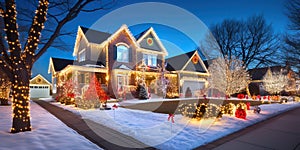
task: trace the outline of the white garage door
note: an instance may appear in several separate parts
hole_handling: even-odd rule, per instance
[[[41,98],[50,97],[50,86],[46,85],[32,85],[34,86],[30,86],[30,98]]]
[[[192,93],[192,96],[195,96],[195,93],[200,90],[204,88],[205,83],[204,82],[196,81],[185,81],[183,82],[182,91],[184,96],[186,92],[189,87]]]

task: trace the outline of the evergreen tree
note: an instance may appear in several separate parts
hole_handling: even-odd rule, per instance
[[[139,92],[139,99],[143,100],[148,99],[148,93],[145,87],[146,86],[144,86],[140,84],[138,85],[139,87],[138,86]]]

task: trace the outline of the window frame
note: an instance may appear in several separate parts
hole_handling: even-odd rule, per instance
[[[80,51],[78,55],[78,60],[79,62],[82,62],[86,60],[86,49],[85,48]],[[82,57],[82,55],[84,56]],[[83,54],[84,54],[84,55]]]
[[[153,67],[157,67],[157,59],[158,55],[156,54],[148,54],[144,53],[143,55],[143,59],[146,65],[149,66]],[[154,61],[153,60],[155,60],[155,64]]]
[[[116,44],[116,61],[126,63],[130,62],[130,51],[129,46],[125,43],[120,43]],[[126,51],[127,49],[127,59],[121,59],[120,56],[122,53],[124,53],[124,51]],[[123,52],[119,52],[122,50]]]

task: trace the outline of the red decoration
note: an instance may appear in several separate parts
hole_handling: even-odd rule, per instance
[[[199,60],[197,56],[195,55],[192,60],[193,63],[196,64],[197,64]]]
[[[260,100],[261,100],[261,96],[259,95],[257,95],[257,99]]]
[[[238,108],[235,113],[236,118],[246,119],[246,111],[244,109]]]
[[[101,87],[100,82],[99,84],[98,80],[95,75],[94,75],[91,80],[89,86],[87,90],[84,94],[84,99],[89,100],[100,100],[101,103],[106,103],[106,102],[109,98],[106,93]]]
[[[68,92],[67,97],[72,98],[76,97],[75,96],[75,94],[73,93],[69,93]]]
[[[207,99],[206,95],[203,95],[203,97],[206,101]]]
[[[147,43],[148,45],[152,45],[153,43],[153,39],[151,38],[147,38]]]
[[[248,110],[250,110],[250,102],[248,102],[246,103],[247,109]]]
[[[113,109],[117,109],[118,107],[115,103],[112,107]]]
[[[169,122],[171,120],[172,123],[174,123],[174,114],[169,114],[168,119]]]
[[[245,95],[243,94],[239,94],[237,95],[238,99],[244,99],[245,97]]]
[[[245,98],[248,99],[249,98],[248,95],[245,95]]]
[[[270,96],[268,94],[268,100],[270,100]]]

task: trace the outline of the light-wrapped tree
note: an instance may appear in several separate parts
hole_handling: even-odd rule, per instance
[[[8,77],[3,76],[6,74],[2,74],[1,76],[0,74],[0,104],[3,105],[8,105],[8,100],[10,91],[11,83],[7,78]]]
[[[60,35],[65,35],[61,33],[63,26],[78,16],[81,11],[87,12],[91,12],[105,9],[107,5],[103,5],[100,0],[75,0],[77,1],[63,0],[59,1],[51,0],[50,5],[48,0],[39,0],[34,13],[31,6],[25,9],[19,9],[22,5],[27,7],[27,1],[22,1],[20,6],[18,7],[19,13],[23,18],[17,18],[17,11],[16,2],[13,0],[5,0],[5,2],[0,1],[0,24],[1,30],[4,29],[6,37],[5,39],[3,34],[0,34],[0,68],[8,77],[12,85],[12,107],[13,111],[12,118],[12,126],[11,131],[12,133],[30,131],[31,129],[29,105],[29,82],[32,74],[31,70],[35,61],[41,57]],[[55,25],[51,27],[47,27],[48,30],[43,30],[47,15]],[[24,24],[18,25],[16,22],[21,23],[25,20],[29,21],[29,23],[25,25]],[[46,31],[51,34],[45,34],[44,39],[39,36]],[[24,30],[18,29],[21,27],[26,27],[27,31],[26,32],[19,32]],[[96,5],[92,5],[94,2],[101,2]],[[48,8],[52,11],[47,14]],[[28,1],[32,3],[37,1]],[[43,47],[38,48],[38,45]],[[30,15],[26,15],[28,12]],[[25,35],[21,34],[25,33]]]
[[[250,80],[250,77],[248,73],[243,65],[242,61],[233,58],[229,60],[226,56],[225,59],[219,57],[215,59],[209,67],[208,70],[210,74],[208,78],[209,86],[209,88],[216,89],[222,92],[228,96],[230,96],[233,94],[240,92],[245,89],[248,85]]]
[[[101,85],[95,75],[91,78],[88,89],[87,90],[84,94],[84,101],[90,103],[91,105],[89,106],[90,108],[95,107],[99,107],[99,104],[100,102],[103,107],[106,107],[106,104],[108,97],[105,91],[102,89]]]
[[[269,69],[265,75],[263,79],[264,89],[271,94],[279,94],[279,92],[283,91],[286,85],[287,87],[288,85],[288,80],[286,75],[285,75],[281,72],[273,72]]]

